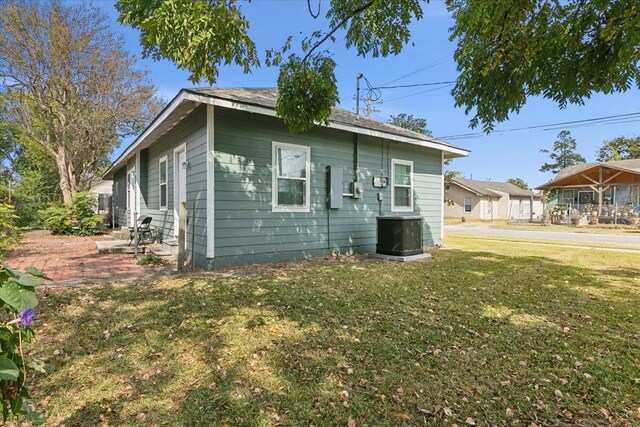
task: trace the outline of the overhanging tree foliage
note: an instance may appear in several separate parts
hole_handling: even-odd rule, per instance
[[[597,161],[610,161],[632,159],[640,159],[640,137],[627,138],[622,136],[606,141],[605,141],[597,154]]]
[[[414,117],[415,116],[404,113],[399,114],[390,116],[389,123],[415,132],[424,134],[430,136],[432,135],[431,131],[427,127],[427,123],[426,119]]]
[[[326,123],[331,109],[339,100],[334,70],[335,64],[327,51],[321,49],[326,41],[335,41],[335,34],[340,31],[345,32],[345,46],[354,48],[359,56],[370,55],[374,57],[398,54],[410,39],[409,23],[423,17],[422,5],[425,0],[384,1],[372,0],[332,0],[326,15],[329,27],[326,31],[315,32],[300,41],[300,48],[296,53],[292,47],[292,38],[288,39],[282,48],[267,52],[265,58],[266,65],[281,67],[278,81],[279,95],[276,110],[292,131],[304,131],[319,123]],[[259,65],[254,43],[248,35],[249,23],[234,0],[121,0],[116,3],[120,22],[141,30],[140,41],[146,55],[155,59],[164,58],[171,60],[179,67],[190,71],[193,83],[204,79],[211,84],[215,84],[221,64],[234,64],[242,66],[246,74]]]
[[[155,90],[149,83],[146,73],[135,67],[135,58],[124,50],[124,41],[109,29],[108,17],[96,8],[82,4],[67,6],[57,1],[41,2],[10,1],[3,4],[3,12],[0,16],[0,76],[3,80],[2,91],[8,102],[8,113],[12,122],[18,126],[23,137],[41,146],[49,157],[55,160],[64,202],[69,202],[76,190],[87,188],[100,169],[105,166],[108,154],[118,145],[121,137],[138,133],[158,111],[160,103],[154,97]]]
[[[507,180],[507,183],[509,183],[523,189],[527,190],[530,188],[529,187],[525,181],[523,179],[519,178],[511,178]]]
[[[460,74],[453,93],[457,105],[473,116],[470,123],[474,127],[480,125],[487,131],[524,106],[528,97],[538,95],[555,100],[562,108],[569,103],[579,104],[596,92],[607,93],[624,91],[640,84],[640,6],[636,0],[506,0],[447,0],[447,6],[455,21],[450,38],[457,43],[455,57]],[[336,34],[344,35],[344,43],[359,55],[376,57],[398,54],[411,39],[409,24],[422,18],[426,0],[387,1],[377,0],[331,0],[326,13],[328,28],[316,32],[301,40],[298,49],[294,48],[291,36],[281,49],[267,51],[265,64],[280,66],[278,113],[294,131],[302,131],[327,120],[327,113],[338,101],[333,59],[323,47],[324,42],[336,40]],[[260,64],[254,43],[248,35],[249,23],[234,0],[120,0],[115,4],[120,13],[120,22],[141,30],[140,43],[149,57],[170,59],[179,67],[191,71],[191,81],[205,80],[211,84],[215,83],[221,64],[238,64],[247,73]]]
[[[624,92],[634,86],[640,87],[640,3],[636,0],[512,0],[506,1],[484,0],[447,0],[448,7],[455,21],[450,40],[457,42],[455,57],[460,74],[453,92],[457,105],[464,107],[466,112],[475,114],[471,121],[471,126],[481,125],[487,131],[493,128],[494,123],[508,119],[510,113],[517,112],[524,106],[528,97],[538,95],[556,101],[562,108],[570,103],[581,104],[594,93]]]
[[[563,131],[558,134],[558,138],[554,143],[552,151],[544,149],[539,151],[543,153],[548,153],[553,163],[545,163],[540,169],[541,172],[551,172],[556,174],[561,170],[570,166],[582,163],[586,163],[586,159],[583,156],[576,152],[577,147],[577,143],[569,131]]]

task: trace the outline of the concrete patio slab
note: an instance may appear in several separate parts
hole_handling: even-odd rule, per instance
[[[103,254],[113,254],[117,253],[126,254],[135,254],[135,248],[134,244],[128,244],[128,240],[96,240],[95,243],[98,253]],[[138,248],[138,253],[144,254],[146,251],[146,246],[140,244]]]
[[[381,254],[376,253],[371,255],[371,257],[381,259],[400,262],[407,262],[416,261],[424,259],[430,258],[433,256],[428,253],[419,254],[407,256],[397,256]]]

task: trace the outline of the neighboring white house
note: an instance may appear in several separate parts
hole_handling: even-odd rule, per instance
[[[113,180],[99,180],[93,182],[89,191],[95,195],[97,200],[97,208],[96,206],[97,213],[109,213],[111,209],[111,200],[113,189]]]
[[[543,210],[542,195],[516,186],[508,183],[465,179],[455,177],[447,187],[447,198],[449,202],[445,202],[445,218],[461,218],[478,219],[486,221],[499,220],[505,220],[524,221],[542,216]]]

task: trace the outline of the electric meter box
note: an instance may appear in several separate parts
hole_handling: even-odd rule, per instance
[[[363,197],[364,189],[364,183],[362,182],[355,181],[351,183],[351,193],[353,198],[355,199],[359,199]]]

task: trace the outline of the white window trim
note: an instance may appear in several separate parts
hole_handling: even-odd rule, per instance
[[[272,212],[310,212],[310,192],[311,182],[310,159],[310,147],[308,146],[284,143],[275,141],[272,141]],[[278,188],[277,148],[285,148],[302,151],[306,152],[305,179],[305,206],[294,206],[286,205],[282,206],[277,204]]]
[[[396,159],[392,159],[391,176],[391,206],[392,204],[391,212],[413,212],[414,208],[414,165],[413,161],[402,160]],[[395,167],[397,164],[410,166],[411,170],[410,175],[410,184],[409,186],[398,184],[398,187],[410,188],[409,198],[410,206],[395,206],[395,189],[396,185],[395,180]]]
[[[159,202],[159,211],[167,211],[168,209],[168,157],[169,156],[165,155],[159,158],[158,165],[158,176],[159,180],[158,182],[159,188],[158,186],[159,194],[158,192]],[[166,188],[165,192],[166,194],[165,205],[162,205],[161,193],[162,195],[161,188],[164,184]],[[163,185],[161,178],[161,166],[164,161],[165,165],[165,181]]]
[[[472,201],[472,197],[465,196],[463,200],[463,212],[466,213],[472,213],[473,207]],[[467,212],[466,207],[466,200],[469,199],[470,203],[469,204],[470,208]]]
[[[559,200],[562,200],[558,202],[563,204],[567,202],[565,202],[564,193],[566,191],[571,191],[571,203],[573,203],[576,196],[575,190],[573,189],[561,189],[560,191]]]

